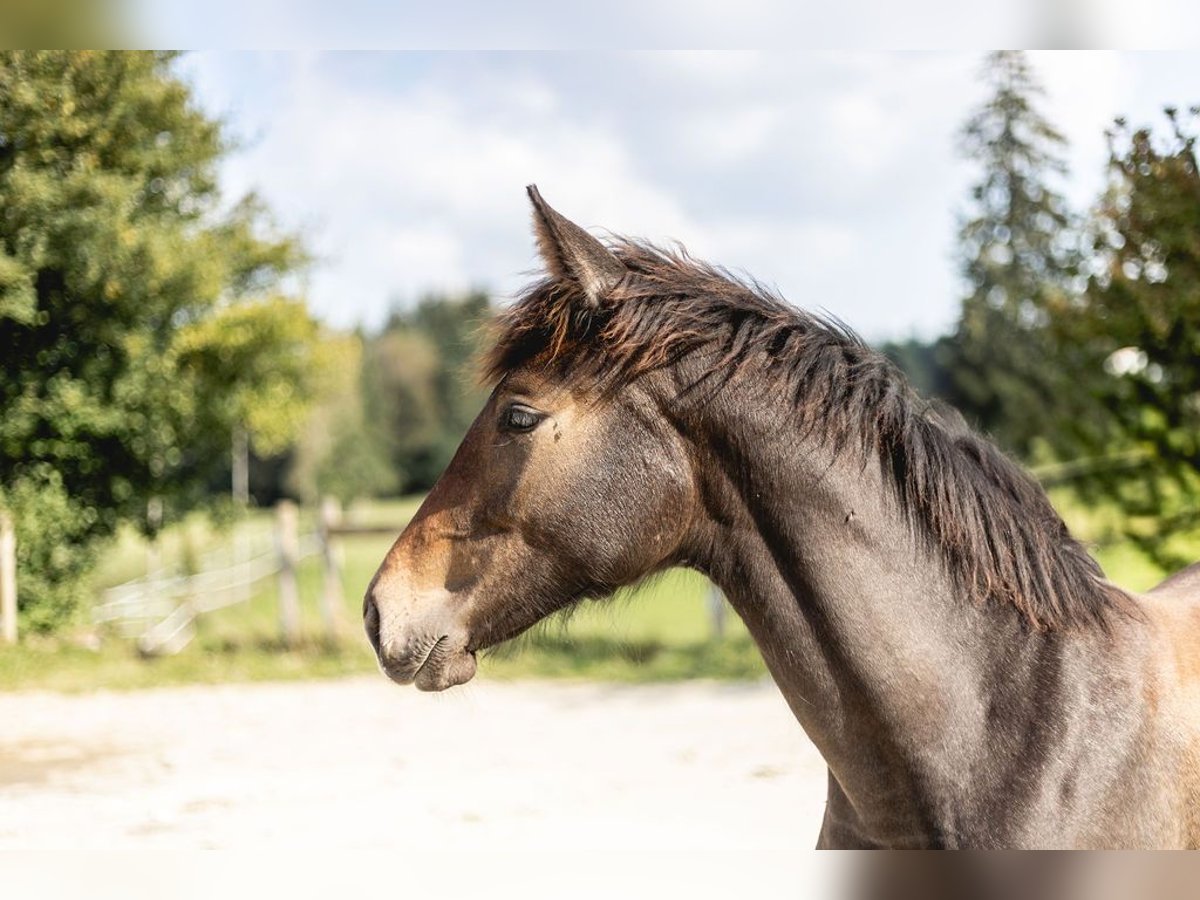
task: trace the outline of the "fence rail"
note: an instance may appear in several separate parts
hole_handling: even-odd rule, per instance
[[[1095,476],[1137,470],[1153,462],[1155,457],[1149,452],[1141,449],[1095,457],[1090,457],[1033,467],[1029,471],[1043,486],[1047,488],[1078,481]]]
[[[295,568],[301,560],[320,554],[327,559],[325,529],[301,536],[296,533],[295,506],[286,502],[277,508],[274,542],[243,542],[236,539],[228,545],[201,557],[199,573],[185,574],[176,567],[162,569],[105,590],[102,601],[93,609],[93,620],[98,624],[112,624],[122,636],[136,639],[140,652],[147,655],[174,654],[183,649],[194,636],[197,616],[249,600],[254,586],[272,576],[280,579],[281,622],[285,644],[292,645],[298,638],[298,597],[295,588]]]

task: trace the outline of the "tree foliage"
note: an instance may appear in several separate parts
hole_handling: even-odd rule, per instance
[[[380,334],[373,338],[366,349],[364,384],[368,420],[387,454],[404,490],[424,490],[430,488],[449,462],[454,451],[484,402],[485,394],[476,384],[470,368],[478,347],[479,328],[488,311],[488,297],[479,291],[459,297],[428,295],[410,310],[394,312]]]
[[[399,483],[398,473],[394,471],[378,429],[369,427],[364,400],[363,338],[356,333],[328,340],[327,348],[332,360],[326,370],[328,376],[291,456],[285,487],[293,495],[307,502],[316,502],[321,496],[332,495],[344,502],[394,491]]]
[[[1146,461],[1131,478],[1127,467],[1100,468],[1088,486],[1096,493],[1116,498],[1131,518],[1129,533],[1164,567],[1192,561],[1174,556],[1164,536],[1200,520],[1200,177],[1196,149],[1200,109],[1184,116],[1168,108],[1166,134],[1146,128],[1132,131],[1122,121],[1110,135],[1112,184],[1096,211],[1092,273],[1085,293],[1050,306],[1052,332],[1058,353],[1073,360],[1079,371],[1086,373],[1102,414],[1066,422],[1057,434],[1067,452],[1093,456],[1133,455]]]
[[[17,511],[22,606],[34,624],[53,620],[31,610],[68,607],[94,538],[110,533],[121,519],[141,520],[148,498],[159,497],[176,510],[191,505],[216,461],[223,458],[233,427],[244,422],[268,445],[279,446],[295,428],[309,389],[307,374],[319,365],[317,330],[298,301],[284,299],[289,275],[307,262],[298,242],[276,232],[253,197],[225,211],[217,184],[216,165],[229,148],[217,123],[206,117],[171,68],[171,54],[151,53],[7,51],[0,53],[0,480],[0,501]],[[62,513],[51,522],[33,512],[40,498]]]
[[[279,296],[259,302],[231,305],[179,330],[174,343],[179,365],[187,370],[204,402],[197,407],[196,417],[208,420],[213,430],[224,438],[231,422],[245,426],[258,453],[278,453],[287,447],[306,421],[311,403],[324,386],[326,371],[336,359],[333,345],[323,342],[318,324],[309,317],[304,302]]]

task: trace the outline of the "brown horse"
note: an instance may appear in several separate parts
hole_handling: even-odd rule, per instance
[[[1195,847],[1200,841],[1200,567],[1194,566],[1141,598],[1112,586],[1066,528],[1037,484],[986,441],[916,397],[892,366],[841,325],[794,309],[758,286],[677,253],[622,239],[608,247],[551,209],[531,186],[537,237],[548,273],[502,317],[486,370],[496,386],[447,470],[384,560],[365,597],[365,625],[384,671],[398,683],[439,691],[473,677],[477,654],[585,597],[599,597],[670,566],[693,566],[721,587],[747,625],[792,710],[829,765],[828,801],[820,847]]]

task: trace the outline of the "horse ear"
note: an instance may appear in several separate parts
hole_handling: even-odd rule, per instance
[[[527,192],[533,206],[535,233],[541,255],[550,274],[559,279],[572,281],[580,287],[590,306],[598,306],[601,297],[615,286],[627,272],[624,264],[605,246],[582,228],[561,215],[546,203],[534,185],[528,185]]]

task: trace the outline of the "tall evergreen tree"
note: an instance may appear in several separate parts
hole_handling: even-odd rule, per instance
[[[983,72],[991,95],[969,119],[962,132],[962,153],[982,168],[981,178],[972,186],[969,211],[959,233],[959,255],[967,289],[953,341],[941,348],[950,377],[949,401],[1011,450],[1026,454],[1054,417],[1054,373],[1059,370],[1051,359],[1045,330],[1047,306],[1075,288],[1081,257],[1076,228],[1064,198],[1054,188],[1053,181],[1065,174],[1065,138],[1048,122],[1036,105],[1043,92],[1023,52],[1006,50],[989,56]]]

